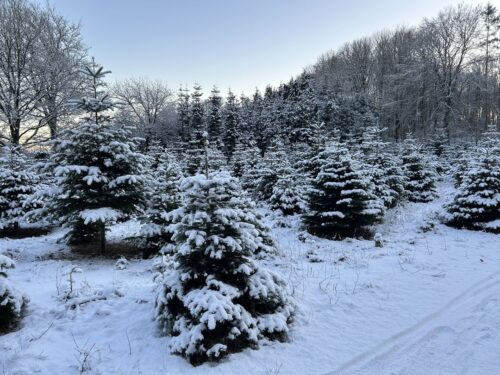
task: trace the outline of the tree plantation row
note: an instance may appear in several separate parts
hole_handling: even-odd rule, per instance
[[[141,232],[135,237],[126,239],[145,255],[156,258],[159,282],[154,312],[159,331],[172,337],[170,349],[196,365],[208,361],[217,361],[229,354],[248,348],[258,348],[262,340],[287,341],[297,307],[281,277],[262,266],[257,260],[280,256],[279,249],[256,206],[267,206],[283,215],[297,215],[310,235],[337,240],[348,238],[374,238],[379,245],[383,242],[375,232],[376,224],[382,221],[385,213],[406,201],[426,203],[436,198],[436,183],[441,179],[454,177],[457,193],[440,219],[452,227],[500,233],[500,151],[499,134],[495,125],[490,125],[477,142],[461,148],[451,147],[443,138],[429,144],[419,141],[410,133],[402,144],[385,142],[383,137],[385,131],[376,120],[359,130],[357,136],[346,134],[338,127],[325,132],[325,124],[314,121],[305,122],[296,141],[274,138],[263,149],[253,138],[242,143],[235,125],[233,137],[219,137],[212,127],[199,120],[201,102],[194,97],[190,107],[190,126],[183,142],[167,145],[152,135],[147,139],[133,137],[134,129],[113,115],[116,100],[108,91],[104,78],[109,72],[94,62],[84,71],[91,95],[71,100],[69,104],[82,114],[80,119],[37,152],[22,150],[16,143],[3,148],[0,161],[0,228],[3,236],[19,236],[29,223],[67,227],[65,240],[70,247],[86,245],[106,253],[106,232],[112,224],[135,218],[142,222]],[[0,325],[9,325],[19,320],[29,299],[12,284],[7,273],[15,264],[7,255],[0,255]],[[60,297],[74,305],[79,302],[70,280],[69,287]],[[231,116],[227,112],[226,123],[236,123]],[[69,280],[78,268],[68,272]]]

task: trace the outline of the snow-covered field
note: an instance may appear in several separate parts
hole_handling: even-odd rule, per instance
[[[5,374],[78,374],[83,363],[90,374],[433,374],[495,374],[500,372],[500,239],[498,235],[454,229],[443,226],[434,216],[451,196],[450,183],[438,186],[441,198],[429,204],[408,204],[390,211],[378,229],[384,240],[384,247],[376,248],[373,241],[347,240],[336,242],[305,236],[298,240],[300,220],[297,216],[285,219],[265,210],[266,218],[284,256],[261,262],[285,277],[298,305],[298,313],[292,326],[291,341],[287,343],[272,342],[260,348],[231,355],[220,363],[193,367],[181,357],[169,355],[169,338],[158,336],[156,325],[152,318],[156,288],[152,275],[152,260],[132,260],[125,270],[115,270],[116,259],[74,257],[63,244],[57,242],[65,233],[58,229],[47,236],[14,240],[0,239],[0,252],[12,254],[18,266],[10,272],[10,279],[31,298],[29,309],[19,330],[0,337],[0,373]],[[61,274],[70,264],[77,264],[84,271],[76,276],[76,286],[89,293],[98,292],[105,298],[84,304],[78,309],[70,309],[57,296],[66,277]],[[128,222],[114,227],[110,236],[116,238],[128,235],[139,229],[136,222]]]

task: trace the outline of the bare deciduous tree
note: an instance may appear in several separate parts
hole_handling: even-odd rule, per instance
[[[153,133],[161,132],[161,127],[165,126],[164,117],[167,111],[172,108],[173,95],[167,84],[159,80],[152,80],[144,78],[132,78],[115,84],[113,88],[114,95],[121,103],[122,117],[124,114],[137,129],[141,135],[145,137],[147,147]]]

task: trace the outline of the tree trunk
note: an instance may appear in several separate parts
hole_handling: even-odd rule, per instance
[[[20,130],[21,120],[19,119],[17,119],[10,124],[11,136],[11,141],[13,145],[19,145],[20,141]]]
[[[106,247],[105,228],[105,224],[104,222],[100,222],[99,227],[100,225],[100,250],[102,255],[106,254],[105,253]]]

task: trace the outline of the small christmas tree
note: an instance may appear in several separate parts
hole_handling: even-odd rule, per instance
[[[367,226],[377,223],[382,217],[384,210],[383,205],[372,192],[373,187],[369,179],[360,173],[346,148],[336,140],[321,153],[319,160],[323,160],[323,164],[313,182],[312,188],[309,192],[308,201],[310,212],[304,216],[304,221],[308,231],[313,234],[329,238],[341,238],[359,235],[366,235],[368,231]]]
[[[244,152],[244,156],[241,158],[244,165],[244,169],[242,170],[241,183],[243,188],[254,196],[257,195],[256,192],[259,176],[259,170],[262,160],[261,156],[260,151],[255,144],[255,142],[251,142]],[[233,170],[236,169],[233,163]]]
[[[17,235],[21,224],[24,220],[25,216],[29,211],[38,207],[40,203],[30,199],[30,195],[35,192],[37,183],[39,182],[38,176],[27,168],[27,159],[21,150],[19,146],[14,147],[4,147],[0,156],[0,232],[4,231],[10,233]]]
[[[226,172],[198,175],[184,179],[181,185],[185,198],[185,206],[168,214],[172,219],[173,239],[175,243],[175,269],[163,278],[163,286],[156,301],[156,317],[165,333],[174,336],[171,342],[171,352],[186,357],[193,365],[208,361],[216,361],[230,353],[257,346],[261,338],[285,340],[293,310],[291,302],[284,291],[284,283],[278,276],[262,269],[252,260],[252,255],[257,249],[257,232],[255,227],[249,223],[247,212],[241,208],[241,189],[237,181]]]
[[[220,92],[217,87],[214,86],[211,91],[211,95],[208,99],[207,124],[207,130],[209,137],[211,143],[216,144],[221,139],[222,129],[222,97],[220,96]]]
[[[362,155],[362,160],[366,166],[367,174],[369,176],[374,187],[373,191],[376,196],[383,201],[384,205],[388,208],[394,207],[402,197],[404,191],[405,179],[403,172],[395,158],[389,151],[390,144],[382,140],[382,132],[386,129],[380,129],[377,124],[366,128],[363,137],[363,141],[361,145]]]
[[[181,206],[181,196],[178,185],[182,177],[181,171],[174,158],[166,149],[159,149],[153,156],[153,163],[148,173],[149,191],[143,226],[141,228],[140,234],[145,240],[145,245],[148,254],[157,253],[160,249],[171,241],[171,233],[164,230],[171,222],[165,218],[165,214]]]
[[[413,202],[428,202],[433,200],[436,196],[435,181],[434,183],[435,177],[433,172],[427,163],[419,147],[410,134],[405,141],[402,162],[406,180],[405,188],[408,199]]]
[[[268,201],[271,197],[273,193],[273,189],[278,180],[280,175],[285,175],[293,173],[290,163],[283,144],[277,140],[274,144],[269,147],[264,157],[258,167],[257,173],[258,177],[257,187],[257,193],[259,198],[264,201]]]
[[[231,160],[234,150],[238,141],[240,137],[240,126],[241,124],[240,109],[238,101],[235,95],[229,90],[224,109],[224,125],[225,131],[223,137],[224,146],[224,150],[228,160]]]
[[[478,160],[474,162],[465,176],[458,193],[451,204],[446,207],[448,214],[446,218],[446,223],[451,226],[455,227],[489,231],[495,233],[500,233],[500,155],[499,138],[493,126],[489,130],[479,148],[478,156]]]
[[[29,301],[28,297],[17,290],[8,279],[7,269],[10,269],[16,267],[14,261],[8,257],[0,254],[0,328],[4,329],[21,317],[22,310]]]
[[[277,182],[273,188],[272,194],[270,198],[270,205],[272,209],[281,211],[285,215],[290,215],[303,212],[305,207],[305,203],[302,197],[302,193],[296,183],[296,178],[291,175],[283,175],[285,176],[280,176]]]
[[[74,244],[89,242],[99,239],[101,251],[104,254],[106,242],[105,234],[107,225],[141,212],[144,196],[143,188],[144,184],[143,166],[146,162],[145,157],[137,152],[138,140],[131,137],[131,128],[112,124],[106,112],[113,107],[113,103],[102,89],[104,87],[103,78],[108,73],[95,63],[88,67],[86,73],[92,83],[91,96],[72,102],[88,114],[85,120],[73,129],[69,129],[53,142],[54,152],[51,161],[59,190],[54,196],[50,208],[52,216],[59,220],[63,225],[71,228],[67,236],[68,242]]]

